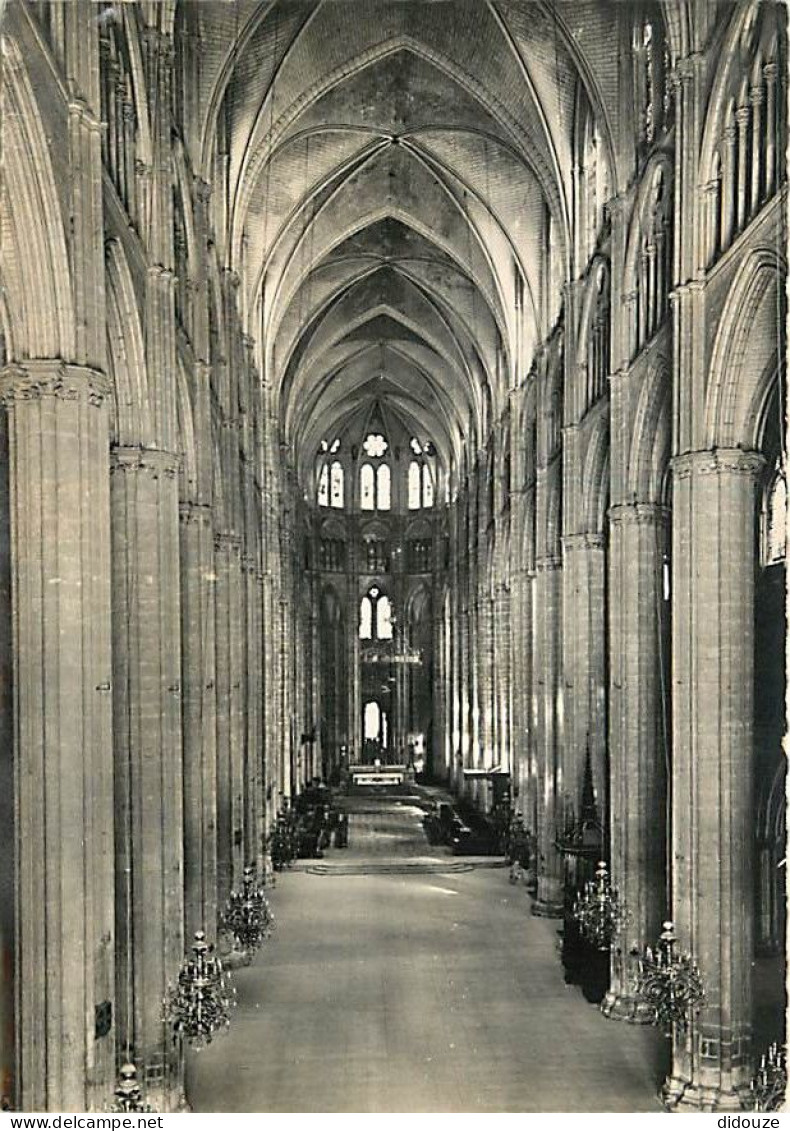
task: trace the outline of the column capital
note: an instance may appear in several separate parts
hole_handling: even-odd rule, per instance
[[[662,526],[668,523],[670,515],[669,509],[661,504],[641,502],[611,505],[607,514],[611,526],[628,525],[651,525]]]
[[[172,479],[178,474],[180,459],[177,455],[166,451],[138,446],[118,446],[112,448],[110,454],[110,473],[123,472],[143,472],[151,474],[154,479],[162,477]]]
[[[5,366],[0,373],[0,401],[6,408],[11,409],[20,402],[40,401],[46,398],[53,398],[66,401],[81,401],[92,407],[101,407],[111,393],[112,385],[108,376],[99,370],[89,367],[67,364],[60,359],[44,360],[27,360],[24,365],[13,363]]]
[[[212,522],[212,509],[208,504],[204,504],[188,501],[184,501],[179,504],[179,518],[181,523],[186,526],[193,526],[210,527]]]
[[[214,539],[214,547],[216,552],[240,556],[241,552],[241,537],[228,532],[216,532]]]
[[[671,464],[675,479],[682,480],[694,475],[738,475],[756,478],[765,464],[765,458],[761,453],[737,448],[733,449],[718,449],[697,451],[684,453],[673,458]]]
[[[561,557],[555,556],[546,556],[548,557],[537,558],[535,562],[535,572],[538,574],[556,571],[562,569],[562,561]]]
[[[580,532],[563,536],[562,543],[564,550],[597,549],[604,549],[606,542],[605,535],[601,532]]]
[[[670,73],[670,83],[676,87],[683,83],[689,83],[696,75],[702,71],[705,61],[704,55],[700,52],[695,51],[677,60],[674,68]]]

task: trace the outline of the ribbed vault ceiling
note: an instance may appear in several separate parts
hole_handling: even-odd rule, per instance
[[[240,274],[244,306],[267,378],[276,390],[284,440],[306,470],[321,440],[377,402],[434,441],[445,466],[458,465],[464,443],[479,446],[514,382],[523,376],[537,341],[548,331],[540,272],[550,214],[563,278],[567,270],[572,137],[579,89],[583,88],[608,138],[616,101],[590,62],[611,39],[615,5],[600,2],[547,4],[525,0],[287,0],[266,4],[242,1],[197,4],[203,54],[201,162],[208,180],[221,161],[228,178],[226,261]]]

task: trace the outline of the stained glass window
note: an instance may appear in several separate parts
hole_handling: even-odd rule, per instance
[[[388,464],[381,464],[377,470],[377,489],[376,508],[380,511],[389,511],[391,508],[391,473]]]
[[[337,508],[343,508],[344,504],[344,471],[342,465],[339,461],[334,461],[331,466],[330,485],[330,502],[332,507]]]
[[[420,465],[416,460],[412,460],[409,466],[408,479],[408,509],[413,510],[419,509],[421,505],[420,470]]]
[[[786,552],[787,522],[787,492],[786,481],[778,465],[767,495],[765,515],[766,525],[764,544],[764,564],[769,565],[785,560]]]
[[[376,635],[379,640],[391,640],[393,635],[392,626],[392,610],[391,603],[388,597],[384,595],[380,597],[376,603]]]
[[[366,455],[372,458],[381,458],[386,452],[388,448],[388,444],[384,436],[378,433],[371,433],[366,438],[362,445]]]
[[[423,465],[422,472],[422,507],[429,508],[433,506],[434,498],[434,493],[433,482],[430,470],[427,465]]]
[[[362,600],[360,608],[360,617],[359,636],[361,640],[369,640],[372,638],[373,618],[373,604],[369,596],[365,596]]]
[[[375,507],[375,473],[372,465],[367,463],[362,465],[360,472],[360,506],[362,510],[373,510]]]
[[[328,466],[325,462],[321,467],[319,477],[317,498],[319,506],[329,506],[329,470]]]
[[[375,741],[379,739],[381,731],[381,710],[378,703],[374,701],[368,701],[364,707],[364,739]]]

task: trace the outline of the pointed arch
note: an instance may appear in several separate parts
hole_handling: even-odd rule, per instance
[[[609,262],[604,256],[596,255],[591,262],[586,282],[580,315],[577,349],[577,365],[581,367],[586,366],[587,358],[587,346],[600,286],[602,279],[608,282],[610,269]]]
[[[584,461],[582,503],[582,520],[585,532],[603,532],[605,516],[608,509],[610,485],[609,468],[609,423],[608,414],[601,413],[596,421],[590,437]]]
[[[665,185],[671,188],[673,175],[672,154],[662,150],[651,155],[646,165],[638,188],[628,232],[627,247],[624,268],[624,291],[626,294],[635,289],[637,262],[646,211],[653,197],[657,174],[663,176]]]
[[[178,432],[178,448],[181,459],[179,474],[181,499],[192,501],[196,500],[198,487],[198,465],[194,426],[193,410],[188,380],[183,365],[179,360],[176,367],[176,401]]]
[[[777,365],[784,352],[783,344],[786,301],[783,282],[787,271],[786,260],[773,248],[764,247],[751,250],[742,261],[725,301],[712,354],[705,412],[706,432],[706,447],[743,447],[751,451],[759,447],[759,425],[771,388]]]
[[[4,192],[2,197],[3,237],[10,236],[16,253],[12,259],[4,248],[2,252],[3,273],[14,307],[15,348],[20,356],[76,360],[76,329],[66,235],[45,131],[19,45],[7,35],[3,41],[4,56],[2,92]]]
[[[667,365],[664,357],[657,357],[646,372],[640,389],[632,431],[629,460],[627,487],[629,499],[640,502],[660,502],[665,474],[669,462],[671,441],[670,416],[671,384]]]
[[[135,445],[150,446],[153,442],[144,341],[137,298],[125,253],[118,239],[112,238],[105,244],[105,255],[107,286],[107,325],[108,345],[114,377],[115,415],[114,442],[123,445]]]

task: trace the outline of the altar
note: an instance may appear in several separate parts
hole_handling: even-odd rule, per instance
[[[349,766],[349,773],[352,786],[375,786],[400,785],[413,777],[413,772],[404,765],[400,764],[387,764],[383,765],[367,764],[359,764]]]

